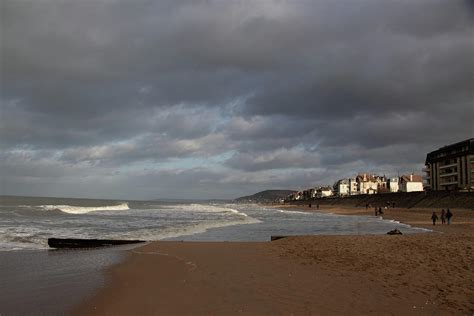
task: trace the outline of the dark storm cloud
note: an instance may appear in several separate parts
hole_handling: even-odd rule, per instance
[[[247,171],[267,170],[272,169],[303,168],[311,168],[320,165],[319,159],[319,155],[314,153],[312,154],[295,148],[291,150],[282,149],[270,152],[271,153],[239,153],[230,158],[225,164],[231,167]]]
[[[86,177],[87,173],[107,174],[108,184],[116,180],[118,192],[128,192],[123,178],[115,173],[136,168],[139,163],[181,162],[180,172],[161,170],[132,176],[135,186],[142,180],[150,185],[160,177],[171,183],[168,189],[160,185],[155,189],[169,195],[177,187],[196,188],[195,197],[206,195],[206,189],[224,194],[270,187],[299,186],[298,182],[325,183],[360,171],[385,170],[389,172],[418,170],[426,153],[442,145],[474,136],[474,98],[474,13],[472,1],[421,0],[363,1],[148,1],[26,1],[1,0],[1,104],[0,146],[4,152],[2,172],[10,179],[4,183],[20,190],[29,173],[44,186],[63,192],[61,186],[51,184],[46,174],[54,175],[66,189],[74,177]],[[192,169],[184,159],[215,160],[213,167]],[[47,192],[25,185],[32,192]]]

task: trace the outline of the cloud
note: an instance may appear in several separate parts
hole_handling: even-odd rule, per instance
[[[85,187],[83,195],[152,198],[156,196],[173,196],[179,188],[192,197],[236,196],[271,187],[290,188],[318,183],[325,184],[360,171],[380,171],[389,174],[420,169],[426,153],[444,145],[471,137],[474,133],[473,119],[474,45],[472,38],[474,15],[472,1],[423,0],[419,1],[394,0],[383,4],[376,0],[348,1],[141,1],[104,0],[79,2],[51,0],[34,2],[2,1],[1,44],[0,146],[2,150],[2,192],[39,195],[60,194],[72,196]],[[100,182],[95,175],[105,175]]]
[[[319,153],[309,153],[303,150],[297,148],[287,149],[282,148],[271,152],[257,153],[237,153],[228,160],[226,161],[225,165],[230,167],[247,171],[296,168],[314,168],[320,165]]]

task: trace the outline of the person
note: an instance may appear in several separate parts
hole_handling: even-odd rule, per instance
[[[382,207],[379,207],[378,211],[379,215],[383,215]]]
[[[392,202],[392,208],[395,208],[395,202]]]
[[[446,212],[446,214],[447,224],[450,225],[451,223],[451,219],[453,216],[453,215],[450,210],[449,207]]]
[[[317,207],[318,211],[319,209],[319,202],[316,207]]]
[[[310,204],[312,203],[309,203],[309,207],[310,209],[312,205]]]
[[[433,222],[433,225],[436,225],[436,221],[438,220],[438,215],[437,217],[436,212],[433,212],[431,218]]]
[[[376,206],[374,209],[375,216],[379,215],[378,214],[378,210]]]
[[[445,224],[446,222],[446,213],[444,209],[442,209],[441,213],[440,217],[441,215],[441,220],[442,224]]]

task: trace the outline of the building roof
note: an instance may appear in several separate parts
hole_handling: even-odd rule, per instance
[[[401,182],[423,182],[423,179],[421,175],[402,175],[400,178]],[[411,180],[410,178],[411,176]]]
[[[453,144],[445,146],[427,154],[425,165],[443,160],[457,157],[462,156],[468,154],[474,154],[474,137],[466,140]]]
[[[373,174],[363,173],[356,175],[356,179],[359,179],[360,182],[370,182],[385,181],[387,180],[386,176],[380,176]]]

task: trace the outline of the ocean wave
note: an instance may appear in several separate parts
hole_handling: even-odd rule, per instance
[[[182,211],[198,212],[205,213],[229,213],[244,217],[248,217],[247,214],[236,209],[226,206],[207,204],[184,204],[180,205],[165,206],[164,208]]]
[[[243,225],[260,223],[262,221],[251,217],[246,217],[241,220],[225,221],[212,221],[190,224],[177,227],[171,227],[156,229],[146,229],[134,231],[121,235],[121,238],[130,239],[139,239],[151,241],[170,239],[204,233],[211,229],[220,228],[237,225]]]
[[[128,203],[121,203],[123,204],[106,206],[86,207],[66,205],[43,205],[39,206],[44,210],[50,211],[55,210],[59,210],[65,213],[72,214],[86,214],[90,212],[101,211],[115,211],[130,210]]]
[[[277,209],[278,212],[286,214],[299,214],[310,215],[313,213],[308,212],[296,211],[292,211]]]
[[[28,250],[37,250],[48,249],[47,241],[44,239],[32,237],[24,236],[17,236],[9,234],[2,233],[0,236],[0,251]]]

